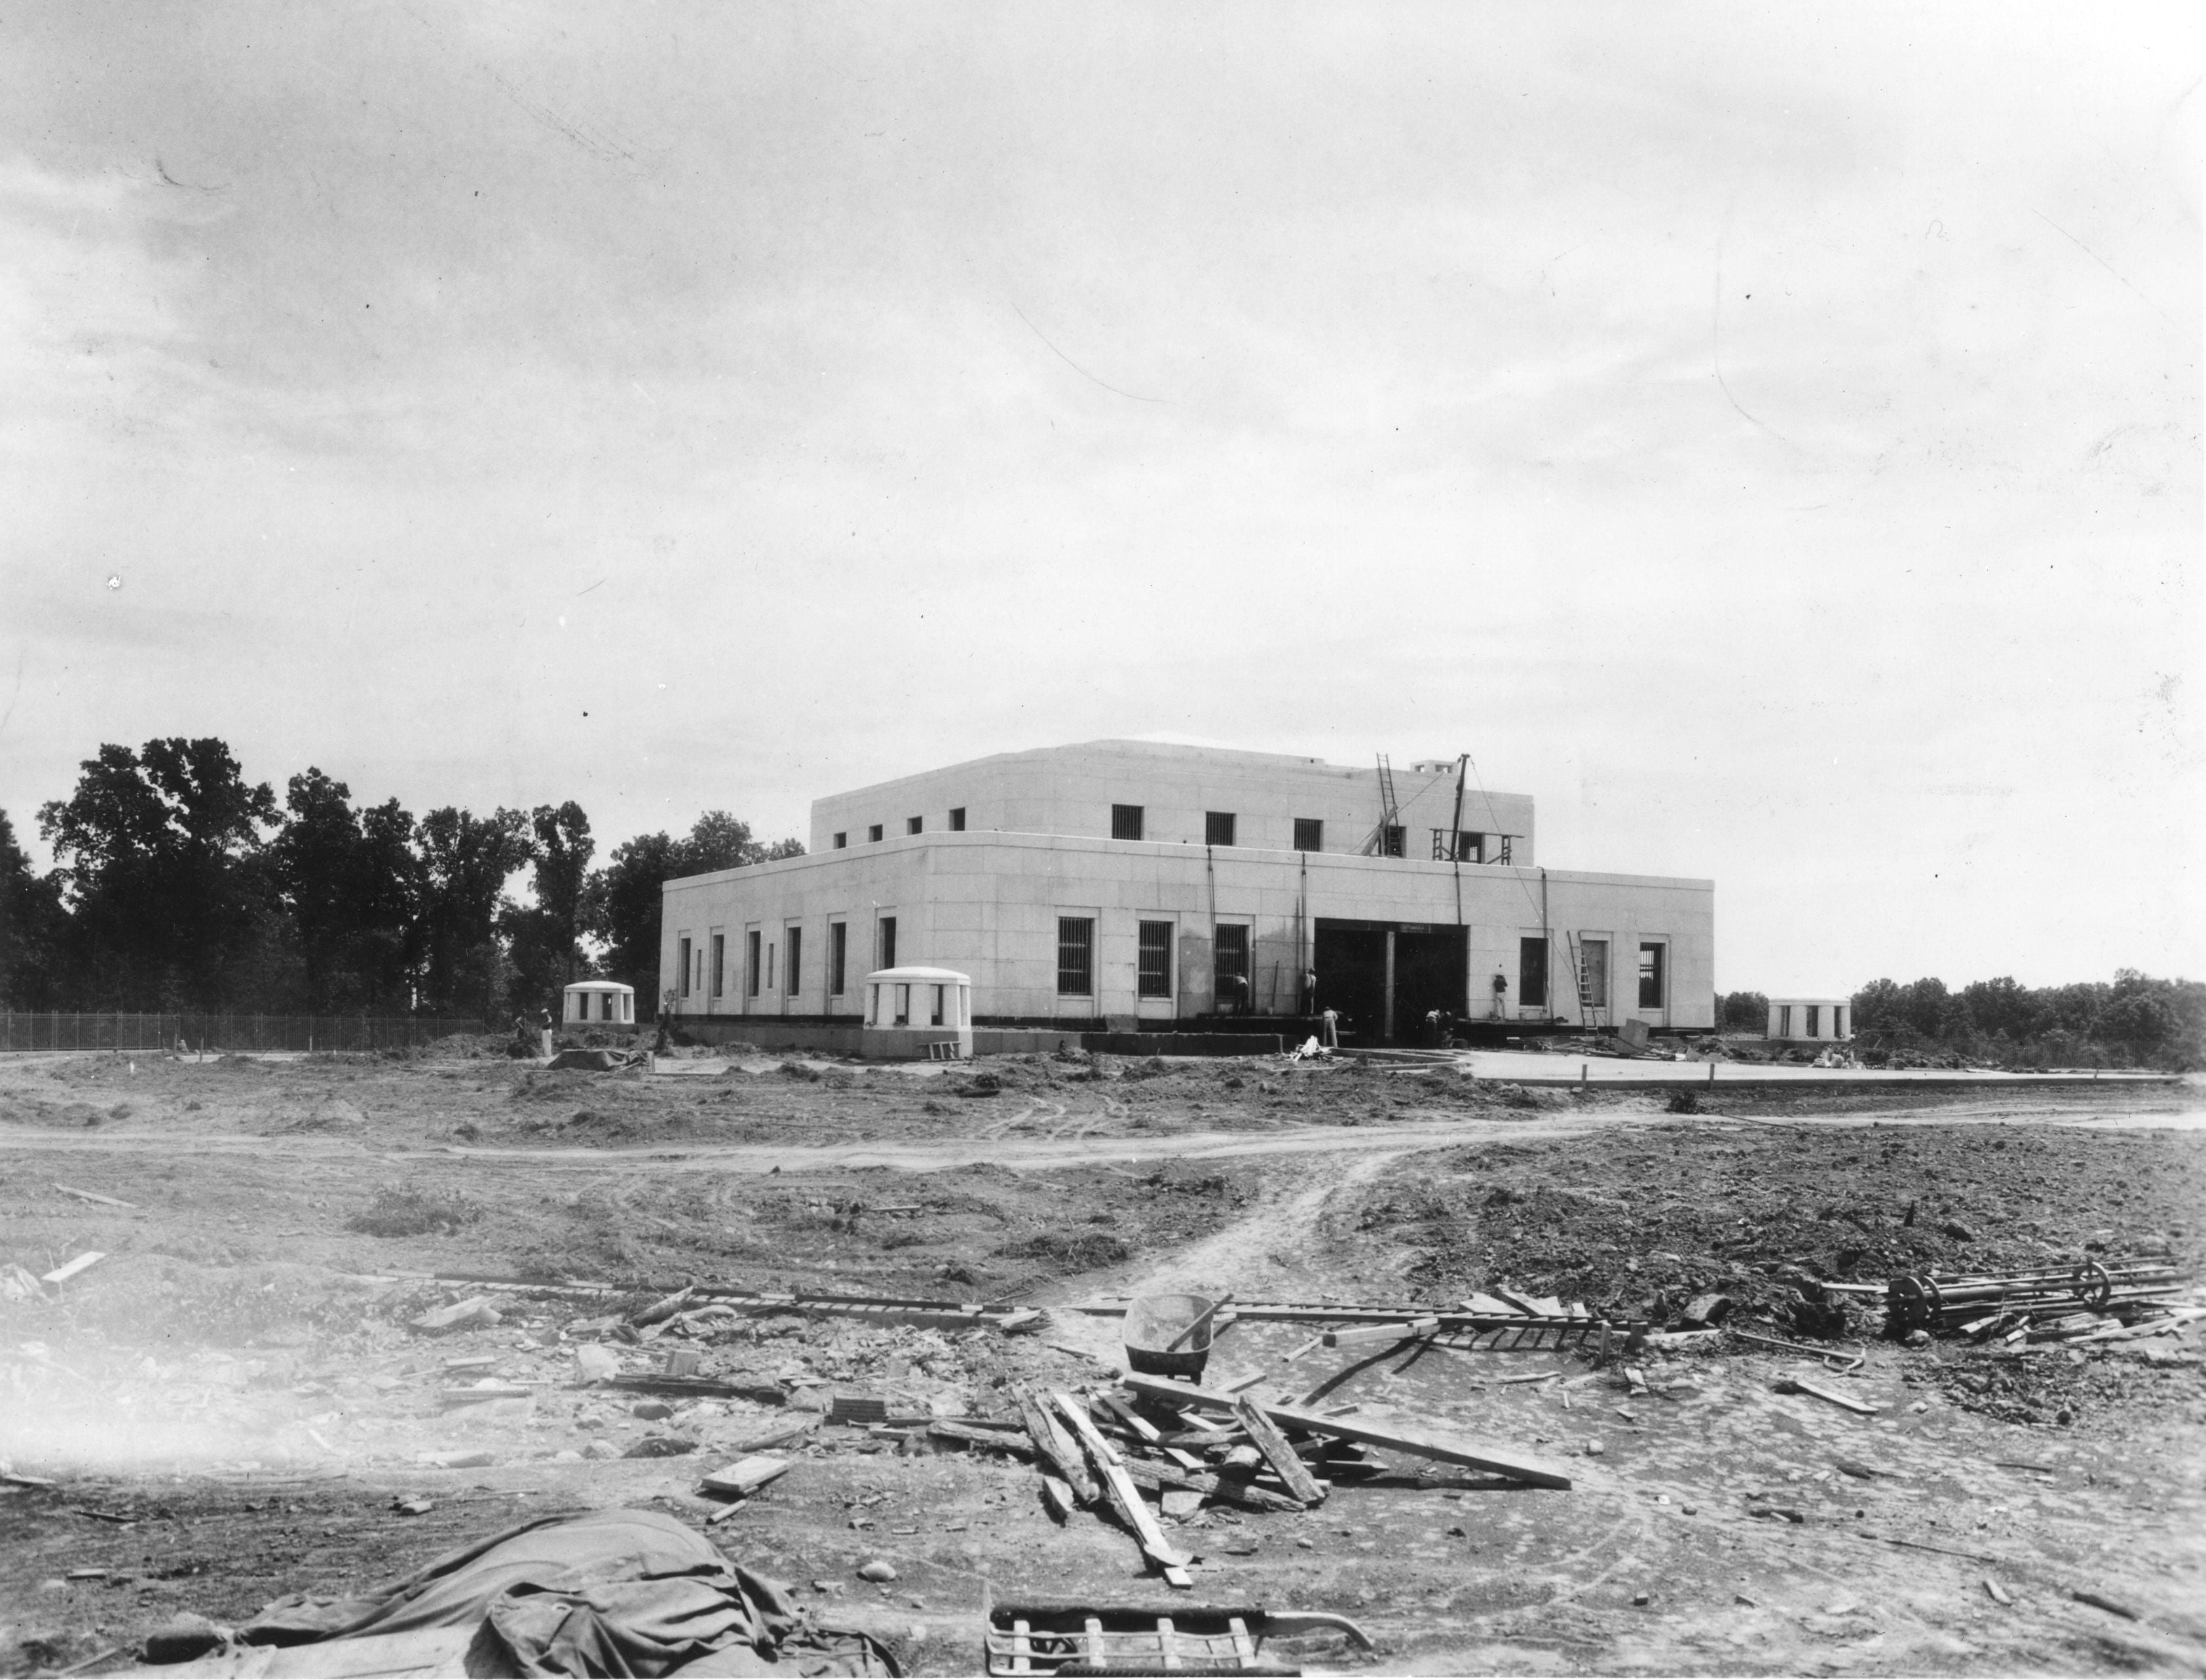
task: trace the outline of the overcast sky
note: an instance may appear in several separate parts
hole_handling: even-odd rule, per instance
[[[414,809],[580,800],[602,845],[724,806],[769,834],[802,833],[811,796],[987,753],[1111,736],[1156,736],[1368,761],[1471,753],[1487,786],[1534,795],[1547,865],[1714,878],[1720,986],[1839,992],[1881,974],[2054,980],[2204,968],[2198,41],[2184,9],[1616,4],[1285,7],[623,4],[34,5],[13,10],[0,73],[0,801],[24,835],[101,742],[213,733],[276,787],[307,764]]]

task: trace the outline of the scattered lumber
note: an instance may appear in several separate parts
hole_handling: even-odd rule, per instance
[[[1016,1433],[1005,1429],[978,1427],[952,1420],[935,1420],[927,1424],[924,1432],[939,1439],[1002,1451],[1029,1461],[1040,1457],[1030,1438],[1023,1433]]]
[[[1041,1464],[1067,1484],[1082,1506],[1091,1504],[1101,1495],[1099,1486],[1088,1472],[1078,1448],[1034,1397],[1023,1392],[1018,1397],[1022,1418]]]
[[[442,1334],[456,1330],[495,1326],[503,1318],[486,1295],[477,1296],[424,1313],[408,1321],[409,1328],[425,1334]]]
[[[1149,1491],[1189,1491],[1255,1510],[1286,1514],[1306,1509],[1302,1501],[1258,1486],[1246,1475],[1192,1470],[1121,1457],[1124,1469],[1136,1486]]]
[[[778,1405],[786,1403],[787,1395],[778,1385],[736,1383],[700,1377],[674,1377],[656,1373],[616,1376],[603,1380],[601,1387],[665,1397],[740,1398],[759,1404]]]
[[[1261,1401],[1251,1403],[1279,1427],[1339,1439],[1497,1474],[1532,1486],[1566,1490],[1573,1485],[1571,1477],[1556,1467],[1512,1451],[1462,1437],[1445,1435],[1407,1427],[1379,1425],[1360,1419]],[[1136,1373],[1122,1379],[1122,1385],[1136,1394],[1175,1404],[1202,1406],[1213,1410],[1237,1413],[1239,1397]]]
[[[1058,1391],[1052,1395],[1053,1402],[1086,1451],[1113,1510],[1140,1540],[1142,1548],[1170,1586],[1191,1590],[1193,1582],[1187,1570],[1189,1557],[1171,1546],[1148,1510],[1122,1457],[1097,1431],[1084,1409],[1069,1396]]]

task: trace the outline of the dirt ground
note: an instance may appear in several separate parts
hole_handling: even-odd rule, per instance
[[[1780,1335],[1797,1280],[2145,1257],[2193,1267],[2206,1243],[2206,1137],[2197,1087],[1726,1098],[1720,1112],[1672,1113],[1660,1097],[1497,1087],[1446,1069],[1022,1057],[961,1068],[867,1068],[761,1058],[690,1076],[548,1073],[492,1058],[177,1060],[110,1056],[0,1061],[0,1261],[42,1273],[89,1249],[107,1258],[39,1299],[0,1300],[0,1460],[51,1486],[0,1484],[0,1673],[124,1671],[144,1635],[181,1609],[233,1623],[281,1594],[370,1588],[531,1513],[635,1504],[703,1521],[698,1474],[832,1389],[882,1394],[906,1416],[1002,1416],[1016,1382],[1075,1390],[1118,1368],[1118,1320],[1080,1304],[1162,1286],[1263,1299],[1452,1302],[1499,1285],[1665,1324],[1710,1290]],[[1375,1659],[1315,1636],[1291,1658],[1380,1672],[1999,1673],[2206,1669],[2206,1389],[2197,1336],[2025,1351],[1883,1340],[1873,1304],[1855,1309],[1824,1362],[1739,1343],[1649,1350],[1634,1394],[1619,1361],[1422,1345],[1288,1355],[1307,1331],[1243,1320],[1222,1335],[1209,1374],[1494,1440],[1569,1465],[1570,1492],[1535,1491],[1383,1454],[1313,1510],[1269,1516],[1210,1505],[1166,1527],[1197,1564],[1196,1600],[1344,1611],[1379,1641]],[[880,1634],[917,1672],[975,1670],[981,1594],[1165,1603],[1129,1536],[1088,1514],[1052,1523],[1030,1467],[903,1435],[823,1425],[784,1478],[709,1532],[737,1560],[789,1582],[822,1617]],[[693,1279],[760,1290],[828,1290],[1049,1308],[1032,1334],[891,1328],[790,1314],[716,1318],[637,1345],[613,1335],[622,1308]],[[686,1347],[710,1375],[796,1397],[659,1403],[581,1383],[574,1349],[596,1342],[635,1362]],[[471,1293],[433,1278],[610,1283],[617,1296],[500,1295],[498,1326],[426,1339],[404,1320]],[[448,1409],[439,1391],[489,1375],[528,1396]],[[1778,1385],[1795,1373],[1875,1405],[1867,1417]]]

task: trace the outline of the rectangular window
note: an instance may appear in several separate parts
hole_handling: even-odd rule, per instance
[[[1805,1008],[1805,1036],[1812,1040],[1819,1036],[1821,1023],[1821,1006],[1808,1004]]]
[[[766,989],[769,993],[775,990],[776,945],[769,942],[766,947],[766,973],[765,980]]]
[[[897,966],[897,920],[893,915],[879,918],[879,968],[891,968]]]
[[[755,997],[760,994],[761,980],[761,934],[754,929],[745,934],[746,945],[745,989],[747,995]]]
[[[1236,844],[1236,813],[1206,812],[1206,845],[1231,847]]]
[[[1112,839],[1139,841],[1144,837],[1144,823],[1145,807],[1138,805],[1114,804],[1112,808]]]
[[[1213,956],[1213,995],[1218,1010],[1245,1014],[1250,1003],[1249,928],[1245,924],[1219,925]]]
[[[1518,999],[1521,1007],[1545,1009],[1547,1004],[1547,940],[1543,937],[1520,937],[1520,966]]]
[[[1387,857],[1401,858],[1405,856],[1405,828],[1399,825],[1388,825],[1383,828],[1381,855]]]
[[[801,926],[791,926],[784,930],[784,939],[787,960],[785,966],[785,990],[792,995],[800,992],[802,987],[802,931]]]
[[[1778,1038],[1788,1039],[1792,1036],[1792,1009],[1790,1004],[1778,1006]]]
[[[1173,925],[1171,921],[1140,921],[1139,926],[1137,996],[1143,998],[1170,998],[1172,994],[1172,952]]]
[[[684,936],[679,941],[679,956],[680,974],[678,983],[679,995],[685,998],[690,995],[691,985],[692,941]]]
[[[923,832],[923,816],[913,816],[907,819],[907,835],[918,835]]]
[[[883,826],[878,824],[869,825],[867,834],[868,843],[879,843],[883,837]]]
[[[1658,1010],[1664,1007],[1666,992],[1665,968],[1666,946],[1659,943],[1643,943],[1640,947],[1639,1007]]]
[[[1058,993],[1061,996],[1090,996],[1093,991],[1093,919],[1060,916],[1058,921]]]
[[[1321,819],[1295,819],[1293,825],[1293,849],[1301,852],[1321,852],[1323,849],[1323,824]]]
[[[951,831],[961,832],[966,830],[966,807],[953,807],[948,813],[948,827]]]
[[[1833,1005],[1832,1009],[1831,1035],[1834,1040],[1845,1037],[1844,1006]]]
[[[930,1025],[939,1028],[945,1025],[945,986],[936,985],[932,987],[932,1007]]]
[[[846,849],[848,844],[847,831],[837,831],[832,837],[832,848],[837,849]]]
[[[846,992],[847,947],[847,923],[838,922],[830,924],[829,974],[829,989],[831,996],[842,997]]]
[[[714,998],[724,995],[724,980],[725,956],[725,935],[715,933],[711,938],[710,994]]]
[[[909,1027],[910,1014],[910,986],[907,982],[895,986],[893,1026]]]

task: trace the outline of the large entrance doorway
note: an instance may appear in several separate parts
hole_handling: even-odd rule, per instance
[[[1339,1012],[1344,1040],[1362,1044],[1421,1042],[1426,1014],[1433,1010],[1459,1016],[1464,1009],[1468,948],[1467,929],[1452,925],[1406,924],[1320,918],[1315,923],[1313,958],[1317,983],[1314,1008]]]

